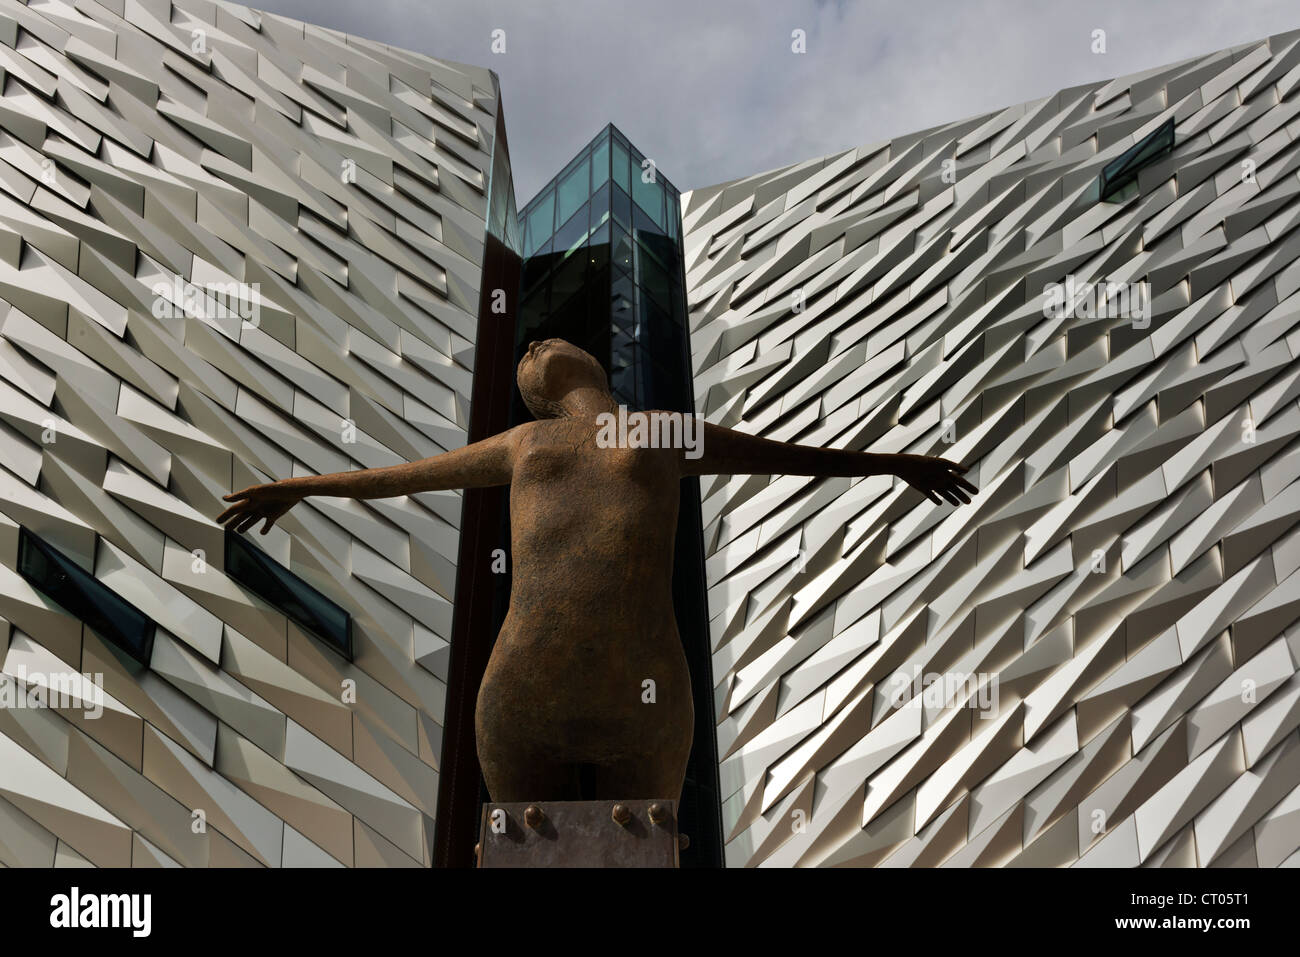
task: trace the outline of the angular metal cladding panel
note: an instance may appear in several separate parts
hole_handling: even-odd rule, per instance
[[[487,211],[498,89],[490,71],[441,61],[231,4],[173,10],[172,24],[137,4],[127,20],[98,4],[70,16],[5,0],[0,11],[0,159],[0,446],[7,471],[0,480],[0,612],[6,619],[0,669],[29,665],[101,676],[112,719],[98,726],[67,707],[0,714],[0,749],[14,752],[0,773],[0,863],[49,866],[55,861],[134,866],[428,864],[440,754],[460,499],[454,495],[318,508],[309,501],[258,545],[352,614],[356,657],[351,665],[223,571],[220,495],[250,484],[292,475],[390,464],[434,454],[465,443]],[[18,526],[29,527],[161,624],[150,663],[137,663],[30,586],[16,571]],[[203,810],[210,827],[201,839],[189,830],[191,811]]]
[[[933,505],[895,481],[880,494],[825,496],[825,483],[742,477],[703,482],[729,865],[1154,865],[1283,862],[1300,847],[1294,824],[1300,605],[1293,599],[1300,474],[1295,465],[1300,255],[1293,212],[1300,142],[1270,135],[1294,121],[1284,86],[1300,61],[1300,31],[1169,66],[682,195],[696,399],[709,421],[788,442],[941,456],[964,463],[982,492],[970,506]],[[1176,143],[1110,203],[1098,202],[1100,170],[1173,118]],[[830,643],[804,640],[807,615],[827,608],[836,624]],[[1128,313],[1086,290],[1098,279],[1135,298]],[[802,829],[788,795],[808,781],[816,784]],[[789,839],[772,840],[773,814],[782,817]],[[1266,851],[1261,832],[1283,843]]]

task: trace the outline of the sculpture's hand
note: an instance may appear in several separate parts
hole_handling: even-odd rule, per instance
[[[938,505],[945,500],[956,505],[970,502],[970,494],[976,494],[979,490],[961,475],[967,471],[967,467],[943,458],[909,454],[888,455],[890,463],[889,471],[920,491]]]
[[[248,487],[240,491],[223,496],[223,500],[234,503],[217,517],[217,524],[229,523],[227,527],[243,533],[261,520],[265,520],[260,532],[264,536],[277,520],[304,497],[301,491],[284,481]]]

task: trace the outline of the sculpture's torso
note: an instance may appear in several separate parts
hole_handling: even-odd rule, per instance
[[[671,591],[672,564],[680,486],[677,450],[599,448],[594,418],[540,420],[522,431],[515,453],[510,496],[513,577],[509,611],[496,642],[479,695],[476,722],[479,755],[490,793],[496,801],[655,797],[678,798],[690,745],[693,721],[688,670],[675,623]]]

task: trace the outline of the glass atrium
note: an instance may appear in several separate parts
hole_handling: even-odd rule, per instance
[[[678,190],[612,125],[607,126],[520,212],[523,264],[516,355],[533,339],[563,337],[593,354],[608,371],[615,400],[632,408],[692,411],[686,331],[686,315]]]

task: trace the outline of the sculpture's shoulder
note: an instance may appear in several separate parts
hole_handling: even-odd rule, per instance
[[[574,442],[568,433],[573,431],[571,422],[546,419],[526,422],[512,429],[512,450],[516,469],[533,467],[557,457],[572,457]]]
[[[497,443],[510,450],[512,454],[516,454],[537,438],[537,427],[545,423],[534,421],[527,421],[494,435],[489,441]]]
[[[523,453],[551,443],[555,440],[556,433],[555,420],[546,419],[528,421],[515,426],[506,434],[510,436],[511,444],[517,454]]]

